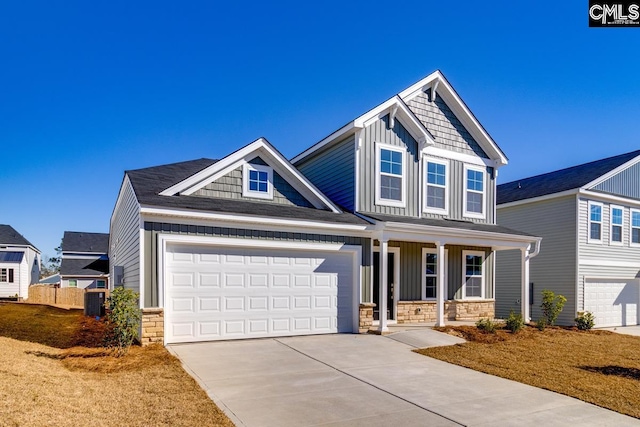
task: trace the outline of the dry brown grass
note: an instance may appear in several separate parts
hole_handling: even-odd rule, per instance
[[[135,347],[124,357],[114,357],[108,349],[70,346],[83,340],[88,344],[95,343],[99,334],[92,327],[100,328],[100,323],[79,316],[73,328],[73,312],[66,318],[56,311],[35,311],[39,313],[34,328],[44,327],[55,336],[46,340],[43,333],[28,331],[26,326],[8,325],[20,317],[14,309],[6,310],[8,305],[0,305],[0,333],[35,338],[39,341],[51,341],[57,346],[49,346],[34,342],[27,342],[0,336],[0,425],[17,426],[69,426],[92,425],[163,426],[233,426],[229,419],[224,415],[197,384],[182,368],[179,361],[161,346]],[[59,333],[44,320],[50,313],[49,322],[63,322],[62,330],[66,330],[69,336]],[[18,305],[25,308],[28,314],[33,306]]]
[[[448,327],[443,330],[471,341],[466,343],[453,346],[416,350],[421,354],[480,371],[560,393],[640,419],[640,337],[628,336],[606,331],[592,331],[584,332],[570,329],[548,328],[543,332],[528,326],[516,335],[501,329],[495,334],[484,333],[471,326],[461,327]]]

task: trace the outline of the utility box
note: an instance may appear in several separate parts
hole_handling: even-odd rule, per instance
[[[103,291],[101,292],[86,292],[84,298],[84,316],[99,316],[101,317],[105,315],[105,292]]]

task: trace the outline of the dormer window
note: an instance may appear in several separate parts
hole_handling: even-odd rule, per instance
[[[401,148],[382,144],[377,144],[376,183],[376,204],[401,207],[405,207],[405,171],[404,152]]]
[[[486,199],[485,194],[485,172],[483,168],[469,166],[465,166],[464,172],[465,176],[464,207],[464,216],[476,218],[485,218],[485,203]]]
[[[270,166],[246,163],[243,169],[243,196],[250,198],[273,199],[273,170]]]

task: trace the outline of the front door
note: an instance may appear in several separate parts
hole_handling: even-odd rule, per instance
[[[388,282],[387,293],[387,319],[391,320],[395,319],[394,303],[395,285],[395,254],[390,252],[388,254],[387,278]],[[373,303],[376,304],[373,315],[375,320],[379,320],[379,301],[380,291],[379,268],[380,255],[379,252],[374,252],[373,275],[374,275],[373,282]]]

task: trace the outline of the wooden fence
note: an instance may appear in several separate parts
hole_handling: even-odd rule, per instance
[[[108,296],[108,290],[104,289],[91,289],[71,288],[67,287],[63,288],[59,288],[48,285],[34,285],[29,287],[27,303],[30,303],[52,305],[65,306],[79,308],[84,308],[84,296],[86,292],[106,292],[105,298]]]

